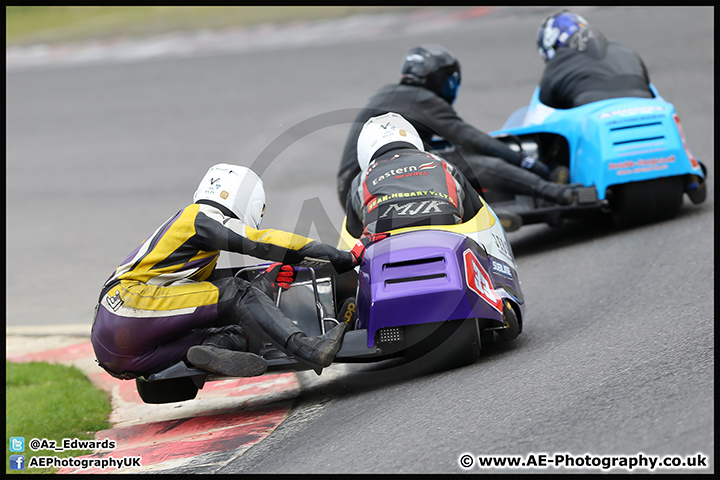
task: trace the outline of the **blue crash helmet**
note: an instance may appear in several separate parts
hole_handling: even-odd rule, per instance
[[[537,32],[537,43],[539,55],[546,63],[553,58],[558,48],[566,47],[570,39],[576,32],[582,28],[589,27],[589,23],[581,16],[563,9],[561,12],[548,16],[542,23]]]

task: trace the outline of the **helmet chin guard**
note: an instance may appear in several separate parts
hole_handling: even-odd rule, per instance
[[[399,114],[391,112],[386,114],[370,118],[364,125],[358,137],[357,150],[357,158],[360,169],[364,172],[368,167],[375,153],[383,147],[394,142],[402,142],[411,144],[423,152],[424,148],[421,138],[412,124]]]
[[[262,221],[265,205],[265,194],[262,180],[253,171],[246,167],[224,163],[212,166],[207,172],[201,181],[193,197],[193,201],[206,200],[214,202],[227,208],[240,220],[248,226],[257,229]]]

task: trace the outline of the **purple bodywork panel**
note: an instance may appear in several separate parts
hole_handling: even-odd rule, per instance
[[[492,267],[483,248],[464,235],[440,230],[421,230],[394,235],[368,247],[360,271],[357,303],[359,320],[357,328],[368,329],[368,348],[374,345],[376,331],[382,328],[469,318],[485,318],[502,322],[502,308],[501,297],[509,296],[503,290],[496,291],[491,277]],[[512,278],[509,283],[516,284]]]

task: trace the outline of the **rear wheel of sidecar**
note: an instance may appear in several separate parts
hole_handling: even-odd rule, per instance
[[[192,379],[187,377],[177,378],[150,382],[136,378],[136,386],[139,395],[144,402],[150,404],[160,404],[178,402],[194,399],[198,393],[198,389]]]
[[[448,321],[438,324],[428,335],[427,324],[414,326],[418,332],[423,331],[423,338],[413,340],[404,353],[405,359],[416,364],[424,372],[430,373],[470,365],[479,360],[481,347],[480,332],[477,319],[471,319]]]
[[[608,194],[611,210],[611,216],[614,222],[618,227],[623,228],[661,221],[675,217],[683,204],[684,182],[682,176],[674,176],[638,182],[634,182],[610,187]]]

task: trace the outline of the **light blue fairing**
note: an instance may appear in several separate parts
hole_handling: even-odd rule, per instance
[[[612,185],[687,174],[705,176],[701,166],[687,147],[674,106],[663,99],[651,83],[651,89],[657,98],[619,98],[600,101],[570,109],[553,109],[539,102],[539,86],[535,90],[529,106],[520,108],[509,117],[502,129],[490,133],[491,137],[506,134],[519,135],[547,133],[562,135],[568,141],[570,182],[596,187],[599,199],[605,199],[607,187]]]

